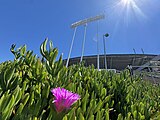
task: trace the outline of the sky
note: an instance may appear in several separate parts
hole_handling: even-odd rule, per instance
[[[70,28],[71,24],[77,21],[103,14],[105,15],[105,19],[87,24],[86,40],[85,44],[84,55],[97,55],[97,22],[98,24],[98,36],[99,54],[103,54],[103,36],[105,33],[109,33],[109,37],[105,38],[106,42],[106,50],[107,54],[134,54],[133,48],[137,54],[142,54],[141,48],[147,54],[160,54],[160,0],[70,0],[66,1],[62,0],[0,0],[0,63],[5,61],[14,59],[14,57],[10,51],[11,44],[16,44],[17,49],[18,48],[23,45],[27,45],[27,50],[33,50],[36,55],[41,57],[40,52],[40,44],[47,38],[53,42],[54,47],[57,47],[59,51],[59,55],[63,53],[63,57],[65,60],[68,56],[71,42],[73,35],[74,29]],[[84,32],[84,26],[78,26],[76,34],[75,39],[72,50],[71,57],[76,57],[81,56],[82,44]]]

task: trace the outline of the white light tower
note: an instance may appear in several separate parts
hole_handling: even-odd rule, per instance
[[[86,37],[87,26],[87,22],[84,26],[85,27],[84,36],[84,37],[82,45],[82,52],[80,62],[82,62],[83,58],[84,50]]]
[[[84,37],[82,47],[82,53],[80,63],[83,59],[84,49],[86,37],[86,33],[87,25],[89,22],[92,22],[100,20],[105,18],[106,17],[102,14],[103,15],[98,15],[94,17],[89,18],[75,22],[76,23],[71,24],[71,28],[74,28],[74,32],[71,44],[69,53],[68,58],[66,63],[66,67],[68,67],[70,57],[74,41],[76,33],[76,30],[78,26],[83,25],[85,26]],[[98,47],[97,48],[97,67],[99,71],[99,52]],[[97,46],[98,46],[98,23],[97,25]]]
[[[106,18],[105,17],[105,15],[103,13],[102,15],[98,15],[94,17],[89,18],[75,22],[76,23],[71,24],[71,28],[74,28],[81,25],[85,25],[87,23],[95,21],[102,19]]]

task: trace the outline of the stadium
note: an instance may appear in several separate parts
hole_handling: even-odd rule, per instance
[[[133,71],[134,75],[138,70],[138,73],[145,73],[145,74],[144,78],[149,80],[155,83],[159,83],[160,77],[160,55],[148,54],[107,54],[107,55],[99,55],[99,70],[108,69],[106,70],[111,70],[115,72],[119,72],[129,67],[130,66]],[[98,59],[97,55],[93,55],[91,56],[84,56],[83,58],[83,62],[86,67],[93,65],[96,69],[98,68],[97,65],[98,65],[97,63]],[[76,57],[74,58],[70,58],[68,66],[75,65],[75,64],[79,64],[80,62],[81,57]],[[107,68],[105,68],[105,56],[106,56],[106,58]],[[67,60],[67,59],[65,59],[64,62],[65,65]]]
[[[137,69],[146,64],[149,66],[150,65],[146,63],[152,63],[154,61],[157,61],[158,64],[159,60],[159,59],[154,60],[156,59],[155,58],[159,57],[158,55],[148,54],[135,54],[137,55],[133,54],[108,54],[110,55],[106,55],[107,64],[107,68],[109,69],[124,70],[128,65],[132,65],[133,67],[137,68]],[[94,55],[90,56],[85,56],[83,57],[84,65],[87,66],[94,65],[96,69],[97,67],[97,55]],[[100,55],[99,58],[99,68],[101,69],[105,69],[105,57],[104,55]],[[80,61],[80,57],[76,57],[74,58],[70,58],[69,65],[69,66],[74,64],[78,64]],[[66,60],[64,60],[64,65],[66,62]]]
[[[110,34],[106,33],[103,35],[103,44],[104,54],[100,55],[99,54],[99,49],[101,48],[99,45],[99,35],[98,22],[97,25],[97,34],[96,32],[97,38],[97,55],[85,56],[84,55],[85,44],[86,38],[87,23],[98,21],[105,18],[105,15],[103,14],[93,17],[87,18],[76,22],[72,24],[71,23],[71,28],[74,29],[74,33],[72,39],[69,52],[68,59],[66,59],[63,61],[65,66],[67,67],[71,65],[72,65],[83,62],[86,67],[92,65],[99,70],[105,69],[108,70],[120,71],[126,69],[124,68],[129,68],[129,69],[141,71],[147,68],[147,71],[151,72],[154,71],[159,71],[160,66],[160,55],[150,54],[144,54],[143,48],[142,51],[143,54],[136,54],[135,48],[134,50],[134,54],[106,54],[106,38],[110,36],[108,35]],[[82,47],[81,56],[79,57],[70,58],[76,34],[76,28],[80,26],[84,26],[84,37]]]

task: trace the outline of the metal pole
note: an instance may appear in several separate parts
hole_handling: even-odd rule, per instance
[[[84,36],[82,47],[82,52],[80,61],[81,63],[83,59],[84,49],[86,37],[87,24],[87,22],[84,27],[85,27]]]
[[[132,62],[132,65],[134,65],[136,60],[136,51],[133,47],[133,50],[135,55]]]
[[[104,58],[105,62],[105,68],[107,71],[107,66],[106,53],[106,48],[105,43],[106,45],[105,40],[105,35],[103,35],[103,40],[104,48],[104,52],[105,60]]]
[[[98,36],[99,38],[98,34],[99,30],[98,32],[99,22],[98,20],[97,23],[97,68],[99,72],[99,43],[98,38],[99,40]]]
[[[142,47],[141,50],[144,56],[144,51]]]
[[[66,65],[67,68],[68,66],[70,57],[73,45],[76,33],[77,27],[75,27],[74,30],[74,32],[71,44],[69,53]]]
[[[144,62],[145,54],[144,56],[144,51],[141,47],[142,55],[143,53],[142,62],[141,64],[145,63]]]

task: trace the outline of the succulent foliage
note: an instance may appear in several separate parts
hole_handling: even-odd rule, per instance
[[[142,80],[140,76],[134,76],[132,79],[128,70],[125,70],[120,73],[115,73],[108,71],[99,71],[93,68],[95,66],[86,67],[82,64],[76,65],[71,66],[67,68],[63,65],[62,54],[57,60],[58,49],[53,47],[51,40],[47,50],[47,39],[40,45],[40,51],[43,58],[39,58],[33,54],[33,51],[28,51],[25,45],[17,49],[15,45],[12,45],[10,50],[14,54],[15,58],[14,61],[7,61],[0,64],[0,120],[54,120],[54,115],[52,111],[53,102],[53,97],[51,91],[52,88],[61,87],[74,92],[80,95],[81,99],[76,103],[72,107],[68,113],[63,117],[63,120],[130,120],[148,120],[153,119],[157,120],[160,119],[160,86],[151,84],[151,83]]]

